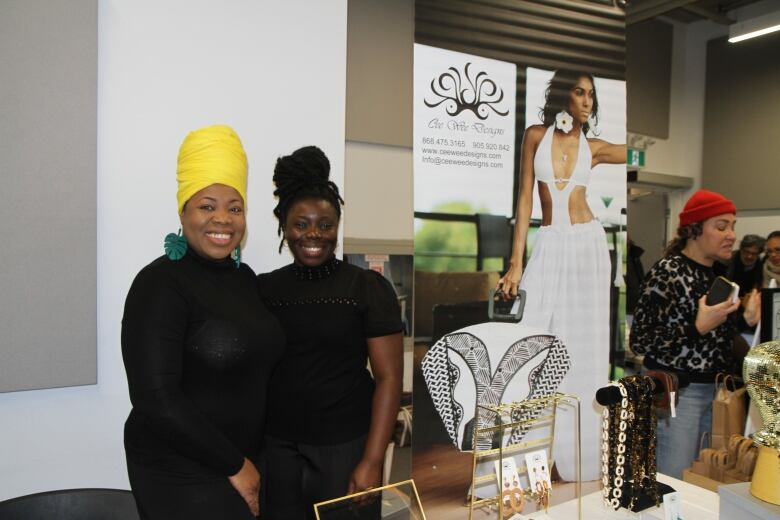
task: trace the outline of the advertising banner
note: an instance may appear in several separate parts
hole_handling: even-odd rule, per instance
[[[509,63],[423,45],[414,44],[414,93],[413,138],[415,211],[433,212],[448,202],[467,200],[482,212],[510,216],[512,212],[512,198],[515,134],[516,64]]]
[[[535,488],[523,458],[531,448],[541,451],[563,480],[593,480],[599,478],[599,410],[594,403],[595,390],[608,382],[610,340],[616,333],[626,205],[625,81],[595,77],[585,68],[546,70],[529,67],[521,71],[525,107],[523,135],[515,135],[515,101],[505,103],[508,95],[515,97],[517,65],[416,44],[415,49],[414,147],[415,211],[435,213],[417,220],[442,218],[448,224],[478,226],[483,212],[497,218],[495,231],[503,233],[501,259],[509,258],[512,251],[527,261],[469,272],[464,269],[428,269],[425,256],[435,255],[433,234],[416,233],[415,282],[415,358],[413,472],[423,496],[436,496],[426,483],[457,476],[461,495],[446,498],[452,503],[498,495],[495,460],[482,457],[476,465],[477,483],[471,488],[472,452],[525,445],[513,456],[522,476],[519,485]],[[550,422],[535,422],[547,412],[532,409],[514,418],[530,425],[507,431],[504,437],[474,438],[475,427],[488,428],[499,418],[488,415],[477,417],[478,407],[540,398],[555,392],[564,392],[581,399],[581,474],[577,467],[577,416],[573,408],[558,409],[553,433]],[[490,321],[486,313],[489,288],[525,290],[526,302],[522,319],[516,323]],[[452,230],[439,241],[457,245],[466,238]],[[482,96],[469,89],[490,78]],[[472,251],[485,249],[478,231]]]

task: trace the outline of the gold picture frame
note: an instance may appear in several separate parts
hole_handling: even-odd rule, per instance
[[[368,501],[381,500],[380,519],[390,519],[427,520],[413,479],[396,483],[387,485],[314,504],[315,515],[318,520],[324,520],[352,518],[361,519],[360,508],[366,507]],[[376,515],[376,505],[371,514]],[[387,517],[385,515],[385,509],[389,509]]]

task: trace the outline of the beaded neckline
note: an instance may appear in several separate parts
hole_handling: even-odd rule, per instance
[[[317,266],[312,267],[299,265],[295,263],[292,264],[292,269],[295,276],[301,280],[317,280],[326,278],[337,271],[342,262],[334,256],[328,260]]]

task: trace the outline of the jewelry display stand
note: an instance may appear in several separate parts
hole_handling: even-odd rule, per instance
[[[674,492],[673,488],[656,480],[656,418],[654,400],[663,396],[673,409],[676,395],[674,391],[668,395],[663,393],[671,387],[657,378],[665,376],[660,371],[656,377],[638,376],[627,376],[597,391],[595,400],[604,406],[602,425],[602,463],[603,503],[608,509],[615,510],[624,508],[636,513],[661,505],[663,495]],[[641,436],[643,430],[646,436]]]
[[[576,476],[575,489],[577,504],[578,520],[582,520],[581,487],[581,420],[580,399],[572,394],[554,393],[547,396],[504,404],[492,405],[477,405],[472,442],[473,454],[471,495],[469,499],[469,520],[472,520],[474,507],[497,507],[500,519],[505,518],[505,508],[501,493],[500,484],[503,480],[503,460],[506,455],[549,446],[550,454],[548,464],[550,468],[554,465],[553,446],[556,418],[560,406],[572,406],[576,408]],[[480,484],[495,481],[496,475],[477,475],[477,464],[481,459],[498,455],[498,469],[499,495],[476,499],[474,491]],[[516,429],[526,430],[549,422],[550,435],[540,439],[503,445],[506,434]],[[526,498],[539,501],[547,497],[546,510],[549,504],[549,492],[542,493],[527,488],[522,491]],[[480,448],[487,436],[489,446],[495,445],[494,439],[498,439],[496,448]],[[525,466],[520,466],[517,474],[527,474],[529,469]]]

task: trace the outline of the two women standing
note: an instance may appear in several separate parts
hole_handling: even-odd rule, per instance
[[[260,449],[268,432],[268,458],[262,484],[269,501],[265,518],[303,519],[313,516],[312,503],[380,484],[383,455],[395,420],[400,394],[401,354],[400,315],[392,288],[380,276],[339,262],[334,255],[341,200],[334,184],[328,181],[329,164],[317,148],[307,148],[279,161],[275,178],[280,203],[275,212],[295,260],[292,265],[260,278],[259,286],[250,268],[240,262],[240,246],[245,230],[247,160],[238,136],[227,126],[213,126],[190,133],[181,146],[177,167],[178,203],[182,234],[166,238],[166,254],[145,267],[134,280],[126,301],[122,325],[122,349],[133,408],[124,428],[129,478],[142,519],[254,518],[259,512]],[[365,367],[368,356],[375,376],[376,388]],[[313,171],[307,167],[309,159],[318,163]]]

